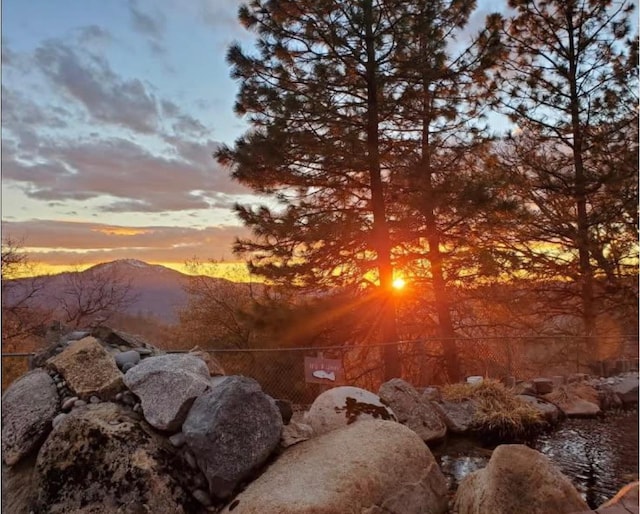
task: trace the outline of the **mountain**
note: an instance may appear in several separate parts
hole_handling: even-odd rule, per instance
[[[52,310],[58,306],[61,297],[74,302],[78,290],[102,287],[106,289],[115,284],[123,285],[130,284],[128,298],[133,299],[119,311],[127,315],[152,317],[167,324],[172,324],[178,321],[178,311],[187,305],[188,296],[184,289],[190,276],[160,265],[153,265],[136,259],[124,259],[99,264],[80,272],[68,272],[54,275],[12,280],[9,285],[6,301],[14,301],[35,285],[39,290],[33,301],[33,305],[43,309]],[[207,277],[206,280],[228,282],[224,279]],[[70,293],[74,288],[76,293]]]

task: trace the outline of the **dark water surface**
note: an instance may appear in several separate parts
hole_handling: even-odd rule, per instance
[[[616,494],[619,489],[630,482],[638,479],[638,411],[633,411],[610,413],[600,419],[566,419],[553,431],[538,437],[528,445],[546,455],[573,483],[591,508],[596,508]],[[491,448],[482,448],[469,439],[451,439],[433,451],[447,479],[450,491],[455,490],[461,480],[471,472],[485,467],[491,455]]]

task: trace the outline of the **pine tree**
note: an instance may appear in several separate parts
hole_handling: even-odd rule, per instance
[[[393,72],[393,59],[404,30],[402,12],[390,1],[361,0],[353,3],[319,0],[254,2],[240,8],[240,20],[258,34],[257,54],[244,53],[238,46],[231,47],[228,54],[234,77],[241,81],[235,110],[246,117],[253,128],[237,141],[234,148],[223,148],[216,154],[219,161],[234,166],[233,177],[257,191],[275,197],[277,205],[259,207],[237,206],[237,213],[254,234],[253,238],[236,242],[236,251],[252,255],[251,269],[275,281],[311,287],[357,284],[373,274],[379,285],[381,330],[383,342],[394,342],[396,338],[395,316],[391,293],[394,266],[385,195],[386,177],[381,164],[381,155],[390,143],[389,129],[385,127],[391,111],[392,88],[384,79]],[[385,353],[385,377],[400,376],[397,347],[388,344]]]
[[[572,0],[510,0],[509,6],[516,11],[515,16],[503,25],[510,54],[504,72],[502,108],[521,129],[522,135],[508,143],[510,159],[504,165],[512,167],[515,184],[519,184],[530,218],[521,235],[527,241],[517,249],[523,255],[531,257],[529,270],[563,280],[570,279],[579,285],[580,311],[583,324],[583,334],[589,338],[594,335],[597,313],[595,284],[601,271],[607,272],[606,255],[614,255],[619,240],[628,254],[630,247],[614,232],[627,229],[629,219],[638,217],[631,213],[637,172],[637,136],[627,128],[637,125],[637,39],[629,39],[632,4],[626,1],[594,0],[579,2]],[[624,199],[617,199],[621,187]],[[615,155],[624,146],[629,150]]]

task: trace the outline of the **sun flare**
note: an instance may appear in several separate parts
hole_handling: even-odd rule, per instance
[[[393,280],[392,285],[394,289],[399,290],[403,289],[405,287],[406,283],[404,279],[399,277]]]

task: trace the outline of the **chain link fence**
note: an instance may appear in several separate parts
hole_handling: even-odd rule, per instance
[[[442,351],[443,339],[431,338],[383,344],[301,348],[227,349],[203,349],[218,360],[227,373],[254,377],[269,395],[299,404],[309,404],[323,391],[339,382],[325,379],[320,383],[309,383],[305,373],[305,357],[319,357],[339,361],[343,372],[342,384],[355,386],[376,392],[384,381],[384,355],[387,344],[397,345],[402,378],[418,388],[447,382]],[[454,342],[464,376],[478,375],[498,379],[509,377],[524,380],[539,376],[565,375],[577,372],[585,372],[593,375],[604,376],[638,369],[638,336],[619,336],[588,338],[575,336],[553,335],[552,336],[456,338]],[[2,353],[2,390],[29,369],[29,360],[33,353]]]

